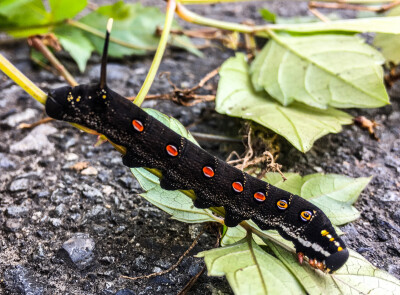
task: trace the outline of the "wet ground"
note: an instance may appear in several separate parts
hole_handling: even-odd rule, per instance
[[[216,241],[215,229],[208,229],[191,252],[175,270],[163,276],[135,281],[120,279],[121,275],[138,276],[167,269],[174,264],[204,226],[190,225],[176,221],[137,195],[141,190],[137,182],[122,164],[118,153],[107,143],[94,148],[95,137],[81,132],[66,123],[54,122],[28,130],[15,128],[22,122],[31,123],[45,116],[42,106],[0,73],[0,233],[0,294],[58,294],[177,294],[203,266],[202,260],[192,256],[200,251],[212,248]],[[317,172],[338,173],[354,177],[375,176],[355,205],[361,213],[360,219],[343,227],[349,247],[360,253],[376,266],[400,278],[400,82],[390,90],[392,105],[379,109],[350,111],[353,116],[364,115],[380,124],[378,130],[379,142],[371,139],[367,132],[355,126],[346,126],[341,134],[327,136],[317,142],[310,152],[303,154],[293,148],[283,139],[279,139],[282,152],[279,159],[284,171],[298,172],[304,175]],[[168,102],[146,102],[144,106],[155,108],[178,119],[193,131],[216,134],[236,136],[241,125],[239,120],[215,114],[212,103],[202,104],[190,108],[180,107]],[[207,73],[220,64],[234,52],[210,47],[204,51],[207,58],[202,59],[181,51],[168,50],[160,70],[172,72],[171,80],[185,88],[195,84]],[[151,56],[126,58],[123,62],[112,59],[109,64],[108,76],[110,87],[127,97],[137,93],[151,63]],[[28,49],[25,43],[16,43],[0,49],[16,66],[43,89],[54,88],[65,84],[63,80],[33,65],[28,58]],[[257,9],[261,4],[231,4],[196,8],[202,14],[238,21],[257,15]],[[205,272],[191,289],[190,294],[232,294],[225,278],[208,277]],[[80,83],[97,80],[99,71],[99,57],[92,58],[85,73],[81,75],[68,57],[60,56]],[[233,150],[244,150],[241,145],[202,142],[201,144],[214,154],[225,157]],[[304,4],[289,8],[275,2],[271,7],[282,15],[292,15],[306,12]],[[170,90],[167,80],[157,78],[150,93],[164,93]],[[89,162],[89,168],[78,172],[69,167],[79,162]],[[244,5],[248,8],[242,13],[241,9]],[[216,79],[210,84],[216,87]]]

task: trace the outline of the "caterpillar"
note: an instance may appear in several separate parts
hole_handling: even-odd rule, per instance
[[[126,148],[126,153],[122,159],[124,165],[130,168],[141,167],[156,168],[162,172],[161,187],[166,190],[193,190],[196,195],[194,206],[198,208],[223,207],[226,213],[224,222],[227,227],[236,227],[241,221],[251,219],[263,230],[274,229],[284,238],[293,242],[300,264],[306,256],[310,265],[325,272],[331,273],[339,269],[348,259],[349,253],[343,241],[337,234],[328,218],[318,207],[298,196],[285,191],[252,176],[224,162],[175,132],[150,115],[127,99],[107,87],[106,82],[106,72],[107,54],[110,32],[108,27],[106,34],[102,60],[100,83],[85,84],[74,87],[66,86],[49,91],[45,107],[47,114],[55,119],[79,124],[103,134],[111,141]]]

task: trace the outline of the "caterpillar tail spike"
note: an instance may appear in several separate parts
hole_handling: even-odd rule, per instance
[[[46,112],[52,118],[82,125],[104,135],[112,142],[126,149],[126,155],[123,159],[123,163],[130,168],[139,166],[158,169],[163,174],[162,187],[169,189],[181,189],[192,190],[197,196],[194,205],[203,208],[208,204],[218,207],[223,207],[227,213],[225,221],[226,226],[235,226],[242,220],[251,219],[263,230],[276,229],[282,237],[293,242],[297,252],[300,264],[307,257],[310,266],[328,272],[332,272],[342,267],[349,257],[349,253],[343,241],[335,231],[330,221],[323,211],[308,201],[243,172],[210,154],[169,128],[124,97],[107,87],[106,82],[106,72],[107,52],[112,21],[110,20],[107,29],[102,61],[100,83],[79,85],[75,87],[66,86],[50,91],[46,105]]]

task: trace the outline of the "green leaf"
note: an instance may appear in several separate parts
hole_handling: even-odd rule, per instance
[[[400,282],[389,274],[376,268],[360,255],[350,249],[350,256],[344,267],[336,271],[334,275],[324,274],[305,265],[301,266],[293,254],[280,246],[265,239],[265,241],[275,254],[285,265],[297,279],[301,284],[308,294],[312,295],[327,294],[333,295],[352,294],[400,294]]]
[[[75,17],[77,14],[85,8],[87,4],[87,0],[49,0],[49,4],[51,9],[51,21],[55,22]]]
[[[383,55],[387,61],[392,62],[395,64],[399,64],[400,62],[400,35],[381,34],[377,34],[374,39],[373,45],[379,48],[380,48]]]
[[[329,106],[342,108],[359,107],[367,108],[384,106],[390,102],[383,81],[383,70],[380,65],[385,61],[381,54],[358,37],[341,35],[321,35],[297,37],[279,35],[273,34],[271,39],[256,58],[251,67],[252,82],[256,90],[265,89],[270,95],[284,105],[288,105],[295,100],[311,106],[324,109]]]
[[[259,10],[259,12],[264,20],[268,22],[275,23],[276,21],[276,14],[273,13],[267,9],[263,8]]]
[[[4,0],[0,2],[0,29],[15,37],[26,37],[31,35],[47,33],[50,29],[48,28],[33,27],[47,23],[50,15],[46,10],[41,0]]]
[[[140,3],[132,4],[125,4],[122,0],[112,5],[103,6],[79,20],[81,22],[96,29],[104,31],[108,18],[113,17],[114,19],[112,37],[129,43],[138,47],[139,49],[128,48],[111,42],[109,49],[110,56],[116,57],[120,58],[127,55],[142,55],[146,53],[146,49],[156,49],[160,38],[155,34],[157,27],[163,27],[165,19],[165,15],[156,7],[143,7]],[[193,46],[189,46],[191,40],[181,35],[180,37],[175,38],[174,44],[180,47],[190,50],[194,52]],[[88,33],[85,34],[89,37],[97,52],[101,53],[103,46],[103,39]],[[175,21],[172,26],[175,30],[180,28]]]
[[[179,191],[167,191],[162,189],[159,185],[159,180],[160,179],[143,168],[131,168],[132,172],[139,182],[143,189],[145,189],[147,193],[139,194],[151,203],[169,214],[173,216],[173,218],[186,223],[198,223],[211,221],[215,221],[211,211],[195,208],[191,199]]]
[[[255,295],[260,294],[281,294],[284,289],[284,294],[305,294],[299,283],[278,259],[275,258],[264,251],[252,240],[246,238],[232,245],[199,253],[197,257],[204,257],[207,267],[209,276],[221,276],[225,275],[235,294],[250,294]]]
[[[326,175],[318,175],[305,181],[301,189],[301,196],[310,201],[321,209],[330,219],[333,224],[340,225],[350,222],[358,218],[360,214],[352,205],[357,199],[362,190],[364,189],[371,179],[371,177],[363,177],[354,179],[346,176],[331,174]]]
[[[159,178],[154,175],[143,168],[131,168],[132,172],[139,182],[141,186],[146,192],[140,195],[144,197],[144,198],[162,210],[172,215],[174,219],[189,223],[197,223],[210,221],[214,221],[216,220],[211,211],[209,210],[198,209],[194,207],[192,200],[180,191],[167,191],[162,189],[159,184],[160,183]],[[155,118],[168,127],[196,144],[198,144],[193,137],[179,121],[173,118],[171,118],[153,109],[144,109],[147,113]]]
[[[250,80],[247,62],[243,54],[237,54],[236,57],[228,59],[222,66],[220,73],[220,79],[216,99],[216,110],[220,113],[252,120],[270,129],[284,137],[294,146],[302,152],[306,152],[311,148],[315,140],[329,133],[337,133],[342,130],[341,124],[352,124],[351,116],[341,111],[330,108],[323,110],[314,108],[298,103],[294,103],[288,107],[284,107],[280,104],[272,99],[264,92],[256,92],[253,88]]]
[[[74,59],[78,66],[80,71],[84,72],[88,59],[89,59],[94,48],[92,44],[86,37],[81,30],[68,26],[63,26],[56,28],[54,32],[62,46],[71,56]]]
[[[395,35],[387,34],[376,34],[373,44],[377,47],[380,48],[383,55],[387,61],[392,62],[396,64],[400,63],[400,34]],[[395,16],[400,17],[400,7],[396,7],[393,9],[391,9],[387,15],[390,16]]]
[[[327,33],[331,32],[335,33],[339,32],[358,33],[373,32],[377,33],[400,34],[400,17],[377,17],[373,18],[368,18],[344,20],[335,21],[327,22],[309,23],[299,24],[286,24],[278,25],[273,27],[274,30],[280,30],[293,33],[320,33],[324,32]]]

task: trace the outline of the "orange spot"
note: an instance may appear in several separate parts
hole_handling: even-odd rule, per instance
[[[301,215],[302,220],[307,221],[309,221],[311,219],[312,215],[313,214],[309,211],[303,211],[302,210]]]
[[[132,124],[136,131],[137,130],[138,132],[142,132],[144,130],[144,126],[143,125],[140,121],[136,120],[134,120],[133,119]]]
[[[287,209],[288,205],[288,204],[286,200],[279,200],[277,203],[278,208],[282,210],[283,210]]]
[[[324,266],[322,262],[317,262],[316,267],[321,270],[324,270]]]
[[[232,186],[234,190],[234,191],[239,193],[243,191],[243,185],[239,182],[234,182],[233,184],[232,182]]]
[[[264,193],[260,192],[256,192],[254,195],[255,200],[260,201],[258,202],[262,202],[265,201],[266,197]]]
[[[309,264],[311,267],[315,267],[316,261],[315,259],[311,259],[309,260]]]
[[[167,145],[166,148],[167,153],[171,156],[174,157],[178,155],[178,150],[175,146],[171,145]]]
[[[213,168],[209,166],[204,166],[202,170],[204,175],[209,178],[212,178],[215,174]]]
[[[328,240],[331,241],[331,242],[335,240],[334,239],[333,237]]]
[[[303,263],[304,255],[302,252],[298,252],[300,253],[297,253],[298,260],[301,265]]]
[[[343,250],[343,248],[342,247],[338,247],[338,249],[337,249],[339,252]]]

